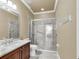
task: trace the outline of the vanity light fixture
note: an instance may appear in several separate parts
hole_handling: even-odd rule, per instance
[[[16,10],[17,8],[15,4],[11,7],[14,7],[12,8]]]
[[[12,2],[9,0],[8,1],[8,5],[12,5]]]
[[[12,7],[13,5],[11,1],[9,0],[8,1],[8,6]]]
[[[13,14],[17,16],[18,16],[19,12],[18,13],[17,8],[15,4],[11,2],[13,1],[9,0],[0,0],[0,8]]]
[[[13,1],[8,0],[8,6],[9,6],[14,9],[16,10],[17,9],[16,5],[11,2]]]
[[[7,3],[7,0],[0,0],[0,2],[5,3]]]

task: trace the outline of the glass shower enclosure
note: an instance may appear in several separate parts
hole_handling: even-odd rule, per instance
[[[56,43],[57,45],[56,33],[56,29],[55,31],[56,25],[56,20],[54,19],[42,19],[38,20],[34,20],[31,22],[31,26],[30,35],[31,44],[37,45],[38,49],[40,49],[52,51],[56,51],[57,50]]]

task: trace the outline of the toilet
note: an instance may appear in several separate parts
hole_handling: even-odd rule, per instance
[[[37,45],[31,44],[30,47],[30,55],[32,56],[36,56]]]

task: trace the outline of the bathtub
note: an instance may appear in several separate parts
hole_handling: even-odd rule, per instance
[[[38,45],[31,44],[30,46],[31,50],[30,48],[31,52],[30,53],[31,58],[29,59],[60,59],[60,57],[57,51],[53,51],[41,49],[36,46]]]

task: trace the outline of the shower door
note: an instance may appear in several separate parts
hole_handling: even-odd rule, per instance
[[[44,26],[45,28],[44,24],[39,21],[35,21],[34,23],[33,21],[33,29],[32,34],[33,32],[32,37],[33,35],[34,44],[38,45],[38,48],[40,48],[44,49],[43,45],[44,47],[45,35],[45,30]]]
[[[51,50],[55,51],[56,49],[56,41],[55,34],[54,25],[52,21],[48,21],[46,20],[42,21],[38,20],[39,21],[33,21],[32,24],[32,43],[37,45],[39,49],[50,50]]]

